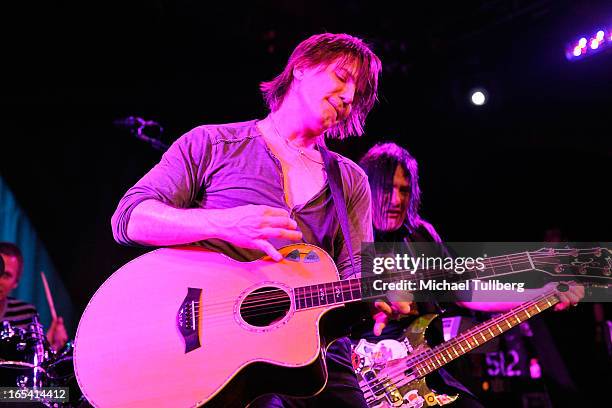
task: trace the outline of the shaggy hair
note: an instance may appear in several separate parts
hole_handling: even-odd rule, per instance
[[[343,139],[351,135],[361,136],[364,131],[365,120],[369,112],[377,100],[378,78],[382,68],[380,60],[373,52],[368,45],[360,39],[347,34],[337,34],[325,33],[312,36],[299,44],[292,53],[283,71],[276,77],[270,81],[262,82],[260,88],[269,109],[273,112],[280,107],[289,91],[293,82],[293,72],[295,68],[306,68],[325,67],[337,61],[340,67],[357,66],[357,71],[355,75],[356,87],[354,100],[351,112],[347,118],[328,130],[325,135],[330,138]]]

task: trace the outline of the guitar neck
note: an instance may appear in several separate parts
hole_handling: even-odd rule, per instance
[[[408,359],[406,363],[420,376],[424,376],[468,352],[475,349],[512,328],[558,303],[559,301],[553,290],[531,301],[517,307],[492,319],[488,320],[459,335],[453,339],[441,344],[426,352],[419,354],[413,359]]]
[[[294,302],[297,310],[330,305],[334,305],[379,298],[382,292],[373,288],[376,281],[383,283],[408,282],[416,282],[439,278],[453,278],[453,281],[459,282],[474,279],[489,279],[529,271],[535,269],[534,263],[530,252],[522,252],[511,255],[505,255],[487,258],[483,261],[484,267],[480,270],[472,270],[459,274],[441,269],[424,269],[401,271],[380,275],[349,279],[294,288]]]

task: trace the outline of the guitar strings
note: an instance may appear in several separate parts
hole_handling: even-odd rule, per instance
[[[325,305],[315,306],[304,308],[296,309],[293,302],[291,302],[290,297],[283,292],[282,296],[272,297],[261,300],[257,302],[252,302],[248,305],[240,308],[241,313],[246,316],[253,317],[260,314],[263,315],[271,313],[292,312],[303,310],[310,310],[325,307]],[[222,311],[218,307],[213,310],[207,307],[206,306],[205,311],[207,316],[219,315],[220,317],[224,317],[227,313],[219,313]],[[344,302],[346,303],[350,302],[350,300]]]
[[[252,294],[242,304],[241,310],[260,307],[264,303],[269,304],[285,304],[290,297],[296,298],[296,294],[294,289],[292,295],[279,288],[273,288],[273,289]],[[308,301],[312,302],[313,297],[324,300],[330,297],[336,297],[334,291],[339,288],[329,287],[324,287],[324,297],[319,295],[319,288],[310,291],[310,296],[305,296],[300,300],[304,301]],[[432,278],[436,278],[448,275],[444,272],[439,272],[428,275]],[[220,305],[227,302],[234,303],[235,301],[229,300],[225,302],[209,303],[207,309],[212,306]],[[321,307],[323,305],[314,305],[304,308],[300,308],[300,310],[311,308]],[[490,279],[496,276],[502,276],[500,275],[490,275],[479,279]],[[343,295],[341,303],[352,301],[358,299],[353,299],[345,300]],[[568,275],[558,274],[559,277],[566,276]],[[310,288],[311,288],[316,285],[311,285]],[[510,266],[508,264],[503,266]],[[316,296],[312,296],[316,293]]]
[[[287,304],[293,305],[297,300],[295,289],[288,293],[281,289],[277,288],[272,288],[271,290],[263,291],[256,294],[252,295],[242,303],[241,311],[246,311],[250,309],[258,309],[265,305],[265,310],[262,314],[276,313],[290,310],[291,306],[287,307]],[[227,304],[234,304],[236,300],[227,300],[225,301],[208,303],[206,306],[207,315],[215,314],[214,308],[219,307],[226,309]],[[554,256],[548,255],[531,256],[536,259],[533,263],[552,265],[557,265],[559,262],[550,263],[542,262],[542,259],[555,258]],[[324,287],[325,294],[323,301],[335,297],[334,291],[338,287]],[[318,287],[316,292],[312,288],[316,285],[310,285],[310,296],[306,296],[302,295],[301,301],[312,303],[314,293],[318,293]],[[333,302],[330,304],[339,303],[347,303],[353,301],[363,300],[362,298],[356,299],[346,299],[343,293],[342,300],[338,302]],[[504,256],[506,258],[528,259],[528,256],[520,255]],[[428,275],[433,278],[440,277],[448,274],[444,272],[439,272]],[[305,307],[299,308],[299,310],[313,309],[326,305],[312,305]],[[498,262],[496,267],[509,266],[513,266],[511,262]],[[480,279],[491,279],[502,274],[481,277]],[[561,273],[556,275],[558,277],[575,276]],[[359,284],[361,279],[351,279]],[[277,309],[270,310],[270,306],[277,306]],[[257,313],[253,313],[248,316],[257,316]],[[346,292],[346,285],[341,288]],[[321,297],[317,295],[317,300]],[[353,286],[351,282],[350,287]]]
[[[490,261],[493,258],[489,258],[489,260],[484,260],[489,264],[491,268],[498,268],[510,266],[511,267],[515,263],[516,263],[516,259],[512,260],[515,262],[507,262],[510,257],[519,257],[527,260],[530,258],[522,258],[526,255],[516,254],[518,255],[504,256],[500,257],[508,259],[499,259],[494,262]],[[278,288],[273,288],[268,291],[262,291],[257,294],[262,294],[266,293],[275,292],[279,290]],[[539,261],[538,264],[555,265],[559,262],[545,262]],[[539,255],[537,256],[531,256],[537,258],[555,258],[548,255]],[[407,272],[414,272],[410,270],[400,270],[395,273],[399,274]],[[443,276],[444,272],[436,274],[430,275],[433,277],[438,277]],[[604,268],[598,267],[593,267],[600,270]],[[317,284],[305,286],[308,287],[312,287]],[[487,278],[491,277],[489,274]],[[338,282],[344,282],[342,281],[335,281]],[[361,278],[364,279],[369,279],[367,278]]]
[[[263,316],[271,314],[275,314],[289,312],[291,307],[286,298],[283,303],[285,307],[279,308],[275,306],[280,302],[273,302],[274,307],[270,308],[269,305],[262,307],[254,313],[249,313],[250,311],[243,313],[244,318],[245,316],[250,318],[258,316]],[[225,315],[216,315],[218,316],[207,317],[207,325],[212,325],[214,320],[224,322],[226,319]],[[196,313],[196,317],[200,315]],[[537,297],[534,299],[538,299]]]

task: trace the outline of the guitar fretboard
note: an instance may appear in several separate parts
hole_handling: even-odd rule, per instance
[[[432,270],[421,269],[416,271],[398,271],[393,273],[349,279],[294,288],[294,300],[297,310],[329,305],[339,304],[376,298],[381,296],[381,291],[374,290],[374,284],[378,279],[384,283],[401,282],[399,281],[417,282],[428,279],[443,278],[452,278],[453,282],[459,282],[474,279],[488,279],[532,270],[535,268],[530,252],[486,258],[483,262],[485,267],[481,270],[473,269],[460,274],[449,271],[436,269]]]
[[[425,376],[451,361],[491,340],[535,315],[553,306],[559,301],[554,291],[552,291],[488,321],[482,323],[452,339],[430,350],[419,354],[413,358],[406,361],[408,368],[412,368],[414,373],[420,376]]]

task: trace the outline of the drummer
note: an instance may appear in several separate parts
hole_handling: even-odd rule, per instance
[[[33,323],[34,317],[38,317],[37,309],[32,305],[9,296],[10,292],[17,287],[23,270],[23,257],[21,251],[15,244],[6,242],[0,242],[0,256],[4,264],[4,271],[0,266],[0,321],[9,321],[13,327],[27,328],[29,324]],[[52,349],[56,351],[62,349],[68,340],[68,336],[61,316],[53,319],[50,327],[46,335],[48,342]]]

